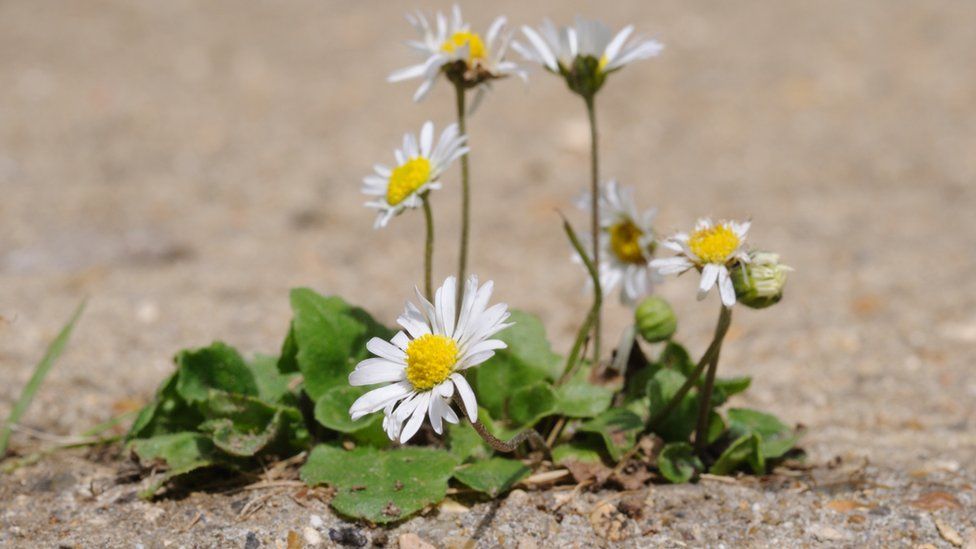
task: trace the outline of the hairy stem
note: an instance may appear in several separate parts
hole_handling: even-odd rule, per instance
[[[712,341],[687,380],[667,404],[648,421],[648,431],[652,431],[675,409],[692,387],[696,385],[699,378],[711,361],[713,356],[717,351],[730,325],[731,313],[724,314],[725,308],[719,318]]]
[[[487,431],[487,428],[479,421],[472,421],[458,395],[455,393],[454,400],[458,407],[465,415],[479,436],[495,450],[504,453],[512,453],[524,442],[529,441],[534,448],[543,452],[546,458],[551,460],[551,453],[550,449],[542,435],[535,430],[531,428],[524,430],[507,442],[499,439]]]
[[[425,291],[425,295],[428,300],[433,302],[432,264],[434,244],[434,231],[432,211],[429,200],[429,193],[425,193],[422,197],[423,207],[425,216],[426,226],[425,260],[424,265],[425,279],[424,277]]]
[[[560,385],[570,379],[579,363],[579,356],[587,336],[597,319],[602,305],[602,291],[594,294],[594,302],[578,332],[563,374],[557,383]],[[595,284],[599,288],[598,274],[595,264],[590,258],[569,222],[563,216],[563,227],[572,245],[584,264]]]
[[[458,278],[457,282],[460,287],[464,288],[467,267],[468,245],[470,225],[470,192],[469,169],[469,151],[460,157],[461,175],[461,227],[459,257]],[[467,137],[466,124],[465,87],[460,83],[455,84],[458,128],[461,136]],[[459,310],[463,292],[457,292],[456,301],[456,306]]]
[[[584,96],[589,121],[591,144],[591,234],[593,250],[592,256],[594,265],[600,266],[599,236],[600,229],[599,222],[599,175],[598,152],[598,136],[596,116],[594,101],[594,94]],[[594,342],[594,355],[593,366],[599,368],[601,355],[601,309],[602,305],[597,305],[593,324]],[[593,276],[595,301],[598,304],[603,296],[599,276]]]
[[[720,353],[723,339],[731,320],[731,308],[722,305],[716,332],[715,348],[711,355],[703,389],[700,395],[699,410],[695,439],[695,452],[701,456],[707,445],[707,433],[709,421],[709,413],[711,409],[711,401]],[[721,338],[719,328],[724,328],[721,332]]]

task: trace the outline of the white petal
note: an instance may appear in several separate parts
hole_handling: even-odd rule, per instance
[[[361,362],[354,371],[349,374],[349,384],[355,386],[370,385],[379,383],[400,381],[405,379],[405,369],[403,364],[398,364],[384,359],[378,358],[376,359],[368,359]]]
[[[555,72],[558,72],[558,66],[553,53],[543,39],[539,36],[535,30],[527,26],[523,26],[522,31],[533,47],[544,65],[549,69]]]
[[[401,399],[413,391],[412,385],[406,381],[402,381],[397,383],[378,388],[370,391],[358,398],[351,406],[349,412],[353,420],[358,419],[367,414],[375,412],[385,407],[392,402]]]
[[[721,297],[723,304],[727,307],[732,307],[736,302],[736,296],[733,283],[732,282],[727,269],[725,266],[721,266],[719,271],[718,280]]]
[[[411,66],[396,70],[387,77],[387,82],[396,82],[419,77],[425,74],[427,70],[427,62]]]
[[[428,410],[429,400],[432,394],[428,391],[420,394],[417,398],[418,401],[417,406],[409,420],[404,427],[400,435],[399,440],[401,444],[405,443],[417,433]]]
[[[454,383],[465,409],[467,416],[471,422],[477,421],[478,408],[475,394],[462,374],[454,373],[450,377]]]
[[[447,407],[443,399],[435,395],[433,395],[429,400],[428,415],[432,427],[437,434],[442,434],[443,430],[443,426],[442,419],[444,415],[444,409]]]
[[[608,45],[603,53],[604,57],[607,61],[607,64],[613,62],[623,45],[634,29],[633,25],[629,25],[617,33],[617,34]]]
[[[404,351],[391,343],[378,337],[372,337],[367,343],[367,349],[374,354],[380,357],[396,362],[401,362],[406,359]]]
[[[456,320],[455,313],[456,287],[456,278],[450,275],[445,281],[441,287],[436,290],[435,295],[435,307],[438,323],[443,329],[443,335],[449,337],[453,337]]]
[[[430,156],[433,139],[433,134],[434,130],[433,123],[428,120],[422,127],[420,135],[420,151],[422,157],[429,158]]]
[[[715,284],[721,269],[718,265],[709,263],[704,265],[701,276],[698,292],[698,300],[704,299],[707,293]]]

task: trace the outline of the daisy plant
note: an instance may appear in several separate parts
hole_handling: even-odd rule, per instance
[[[475,102],[499,78],[524,73],[504,57],[509,41],[504,18],[497,18],[483,37],[471,29],[456,6],[449,15],[412,14],[408,18],[422,36],[409,44],[423,56],[422,62],[393,73],[390,80],[423,79],[414,99],[421,99],[442,75],[456,88],[458,122],[436,132],[432,121],[404,136],[392,166],[377,165],[361,184],[379,230],[408,209],[424,208],[426,223],[424,283],[390,328],[341,298],[298,287],[290,293],[292,317],[278,355],[245,356],[224,342],[178,352],[173,371],[138,415],[127,437],[128,447],[145,467],[145,498],[176,482],[215,468],[252,475],[275,459],[306,458],[299,474],[305,483],[333,487],[332,507],[341,514],[379,524],[400,521],[444,499],[452,482],[495,498],[536,472],[553,479],[571,478],[582,485],[637,487],[654,478],[683,483],[700,473],[726,474],[748,467],[758,475],[794,450],[797,432],[768,414],[741,408],[719,409],[731,396],[749,387],[749,377],[718,378],[718,360],[734,307],[765,308],[780,302],[789,270],[775,253],[747,249],[748,222],[700,220],[691,231],[660,240],[653,227],[656,210],[638,210],[633,190],[612,180],[599,186],[595,97],[609,75],[634,61],[659,54],[660,43],[635,36],[630,26],[615,34],[599,23],[578,18],[573,26],[558,28],[547,21],[537,29],[523,27],[527,44],[514,47],[560,77],[586,102],[591,132],[591,182],[576,204],[590,214],[591,231],[580,238],[564,217],[563,228],[593,287],[593,301],[568,353],[561,354],[549,343],[543,323],[536,316],[492,301],[494,285],[466,275],[469,219],[468,141],[465,133],[466,93],[476,89]],[[670,303],[650,292],[665,276],[697,271],[699,300],[716,292],[722,304],[713,339],[698,361],[675,340],[678,322]],[[434,232],[430,193],[442,188],[442,176],[455,160],[460,160],[462,208],[459,276],[447,276],[438,288],[433,285]],[[633,325],[625,330],[608,361],[601,362],[599,322],[604,295],[619,291],[620,301],[633,308]],[[669,258],[654,257],[664,249],[675,253]],[[593,360],[584,358],[593,340]]]
[[[712,343],[677,397],[658,417],[652,419],[652,423],[670,413],[670,407],[678,402],[697,380],[707,364],[707,370],[700,398],[695,440],[695,451],[702,455],[708,443],[708,433],[713,393],[722,343],[731,323],[732,308],[736,303],[737,291],[733,282],[732,271],[746,272],[752,259],[744,244],[751,222],[722,221],[715,223],[706,217],[698,220],[693,231],[689,233],[679,232],[664,241],[663,246],[678,253],[673,257],[652,259],[649,264],[662,275],[678,275],[693,269],[700,273],[697,299],[702,300],[712,288],[717,286],[722,304]],[[766,264],[766,269],[773,272],[773,290],[763,297],[778,300],[785,282],[785,270]],[[769,257],[769,263],[778,263],[778,256]]]
[[[526,72],[515,63],[505,58],[512,34],[506,30],[506,17],[496,17],[484,35],[474,32],[462,16],[460,6],[455,4],[449,16],[439,12],[430,18],[421,11],[408,15],[407,19],[420,35],[418,40],[410,40],[407,44],[423,58],[422,62],[394,71],[387,79],[392,82],[421,78],[422,82],[414,95],[415,102],[423,99],[442,74],[455,88],[457,122],[462,136],[467,136],[466,117],[469,110],[473,111],[490,88],[492,81],[514,75],[526,79]],[[470,225],[470,175],[468,156],[466,152],[461,158],[461,229],[459,251],[458,280],[464,280],[467,266]],[[469,109],[465,93],[472,89],[477,90]]]
[[[588,117],[591,138],[590,235],[593,263],[602,265],[600,257],[599,172],[598,137],[595,103],[595,97],[610,74],[635,61],[657,56],[663,49],[663,45],[655,40],[633,35],[634,27],[629,25],[615,34],[601,22],[577,17],[574,25],[558,27],[547,19],[537,28],[523,26],[522,31],[527,43],[513,42],[513,48],[529,61],[542,65],[546,70],[563,78],[570,89],[584,100]],[[594,362],[599,363],[601,356],[601,311],[597,306],[593,329],[594,343]],[[600,276],[593,277],[594,298],[602,294]]]
[[[422,126],[419,137],[410,133],[404,134],[402,147],[394,151],[396,165],[392,168],[379,164],[374,167],[374,173],[363,178],[362,193],[375,198],[365,203],[367,207],[378,210],[374,228],[384,228],[393,217],[406,210],[423,206],[426,222],[425,269],[425,290],[429,299],[432,291],[432,261],[434,232],[432,210],[428,199],[429,191],[442,188],[439,178],[452,162],[467,153],[466,138],[460,134],[457,125],[451,124],[444,129],[435,144],[433,123],[428,121]]]

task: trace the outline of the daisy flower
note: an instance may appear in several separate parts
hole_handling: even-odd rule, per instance
[[[605,76],[632,62],[656,56],[663,50],[664,45],[655,40],[633,35],[634,28],[631,24],[615,34],[605,25],[598,21],[577,17],[573,26],[556,27],[548,18],[537,29],[527,26],[521,27],[528,44],[514,42],[512,47],[528,60],[540,64],[550,71],[564,76],[572,89],[582,94],[595,93],[602,84]]]
[[[451,407],[451,400],[456,390],[471,422],[477,421],[478,408],[475,394],[462,373],[466,369],[479,365],[493,356],[495,351],[506,347],[505,343],[491,337],[509,326],[507,304],[498,304],[487,307],[493,288],[490,281],[479,287],[477,276],[472,276],[467,279],[459,313],[455,308],[456,279],[450,276],[437,291],[432,305],[417,289],[419,307],[409,302],[397,322],[405,331],[400,331],[389,342],[375,337],[367,343],[367,349],[376,356],[360,362],[349,376],[350,385],[358,386],[386,383],[383,387],[373,389],[356,400],[348,410],[353,420],[381,410],[384,414],[383,427],[390,438],[405,443],[416,434],[426,416],[436,433],[442,433],[443,422],[458,423],[458,416]]]
[[[409,41],[408,45],[424,58],[423,62],[393,72],[388,78],[391,83],[416,78],[424,79],[414,96],[415,102],[423,99],[430,90],[440,73],[444,72],[453,82],[462,84],[466,88],[478,87],[478,93],[472,105],[472,110],[490,85],[489,81],[514,74],[526,79],[526,73],[513,62],[504,60],[512,34],[505,31],[506,17],[497,17],[484,36],[472,31],[469,25],[462,18],[460,7],[455,4],[450,17],[438,11],[431,21],[422,11],[407,15],[408,20],[420,34],[420,39]]]
[[[466,153],[465,136],[460,135],[456,123],[445,127],[435,145],[433,122],[427,121],[423,126],[418,138],[410,133],[404,135],[402,148],[394,151],[396,165],[393,169],[378,164],[374,166],[375,173],[367,176],[363,180],[362,193],[377,198],[366,203],[367,207],[379,210],[374,228],[385,227],[391,218],[408,208],[416,208],[422,205],[422,197],[428,190],[441,188],[438,178],[453,161]]]
[[[635,206],[632,187],[622,187],[614,179],[603,185],[599,197],[599,206],[601,259],[599,267],[601,287],[605,294],[610,293],[619,283],[621,287],[620,299],[623,304],[631,305],[650,292],[658,276],[648,265],[656,247],[655,235],[651,226],[657,209],[649,209],[640,214]],[[577,207],[588,212],[591,206],[591,194],[585,191],[577,200]],[[574,259],[582,264],[580,257],[575,254]],[[592,281],[588,279],[588,286],[592,286]],[[584,240],[589,240],[588,235],[584,235]],[[592,245],[587,241],[587,247]]]
[[[694,230],[690,235],[680,232],[662,243],[666,247],[680,253],[676,256],[652,260],[649,265],[663,275],[680,274],[692,268],[697,269],[701,274],[698,298],[703,299],[709,290],[717,283],[723,306],[732,307],[736,302],[736,294],[730,274],[730,269],[740,264],[750,263],[751,259],[744,247],[745,238],[751,222],[722,221],[717,224],[706,218],[698,221]]]

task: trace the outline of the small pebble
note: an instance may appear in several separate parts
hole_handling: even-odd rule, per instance
[[[402,534],[398,537],[398,541],[400,549],[436,549],[435,546],[424,540],[414,533],[405,533],[407,534]]]

